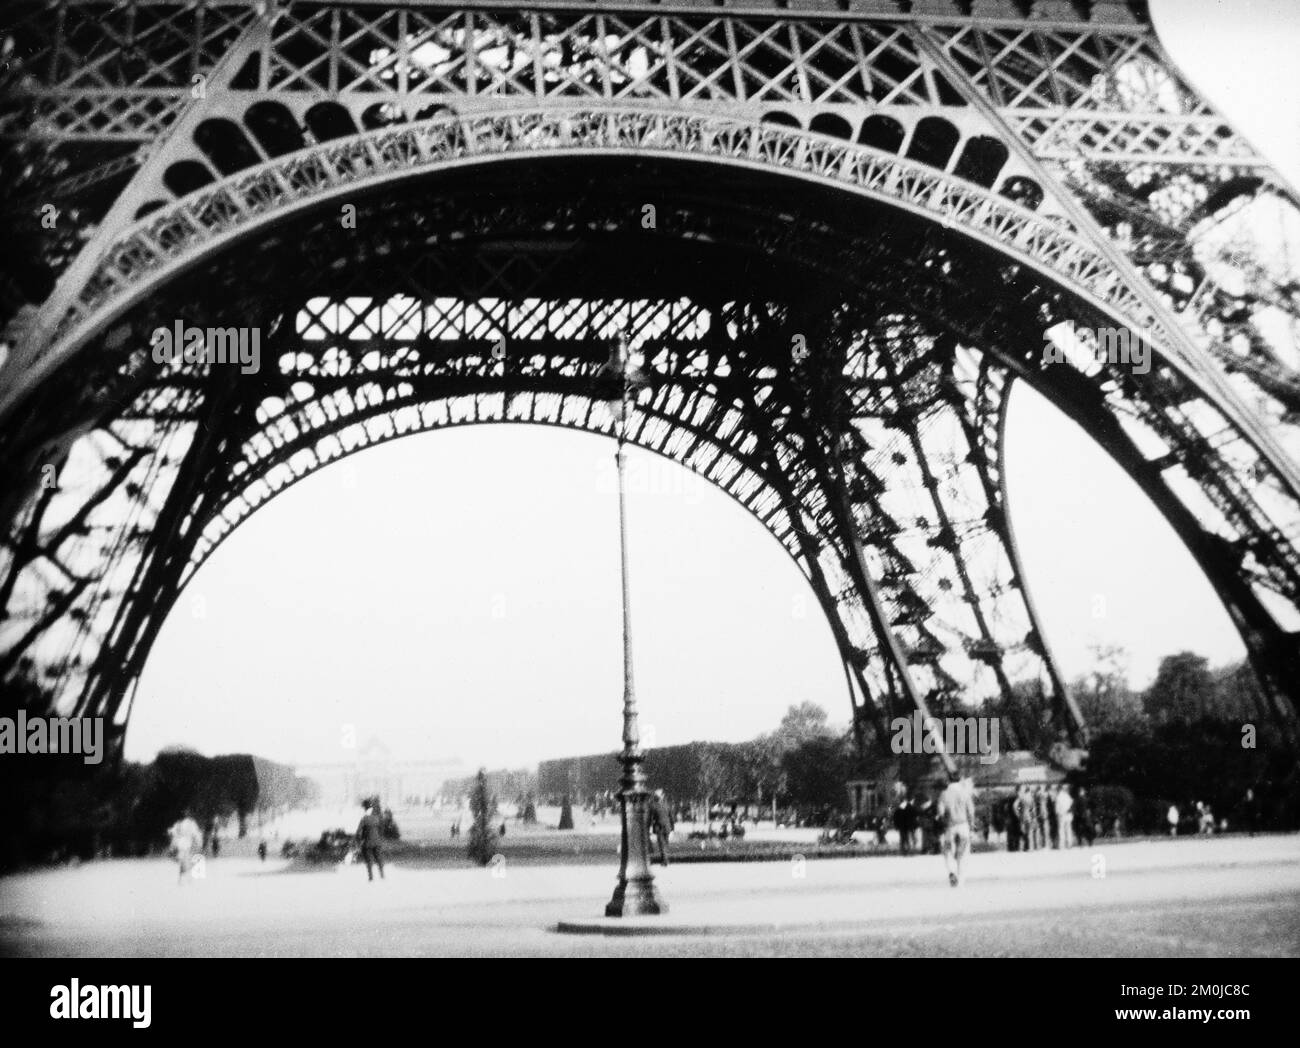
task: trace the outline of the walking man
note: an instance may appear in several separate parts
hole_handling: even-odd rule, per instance
[[[202,832],[187,808],[182,818],[169,828],[170,847],[178,863],[178,885],[184,884],[187,875],[192,875],[194,860],[202,855]]]
[[[660,863],[666,867],[668,863],[666,848],[669,837],[674,828],[671,812],[667,803],[662,789],[656,789],[653,794],[650,801],[650,825],[658,843]]]
[[[362,803],[366,813],[360,821],[356,833],[356,838],[362,858],[365,863],[369,881],[374,879],[372,866],[378,866],[380,878],[384,880],[384,871],[381,852],[382,838],[382,819],[379,813],[379,805],[377,800],[373,801],[369,799]]]
[[[973,801],[973,780],[967,779],[951,781],[939,798],[936,811],[938,821],[942,827],[942,849],[951,887],[958,887],[962,882],[962,861],[971,846],[971,835],[975,817]]]

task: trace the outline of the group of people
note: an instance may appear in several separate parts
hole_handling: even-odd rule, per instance
[[[1006,832],[1008,851],[1029,851],[1051,848],[1066,849],[1080,844],[1091,846],[1096,836],[1095,822],[1086,789],[1082,787],[1072,788],[1063,784],[1045,786],[1022,785],[1014,796],[1006,799],[995,811],[995,830]]]
[[[1190,823],[1189,831],[1207,835],[1214,833],[1218,827],[1212,808],[1205,802],[1199,800],[1194,802],[1194,806],[1188,806],[1191,810],[1186,821]],[[1171,804],[1166,815],[1170,836],[1176,836],[1183,821],[1184,821],[1176,804]],[[1253,802],[1254,798],[1253,790],[1248,790],[1246,797],[1247,803]],[[1253,835],[1254,825],[1248,825]]]
[[[1092,845],[1096,835],[1094,817],[1086,790],[1063,785],[1035,786],[1023,785],[1013,795],[994,804],[984,817],[978,818],[972,813],[970,820],[971,833],[981,832],[987,842],[991,832],[1005,833],[1008,851],[1029,851],[1047,848],[1069,848],[1081,844]],[[900,853],[906,855],[918,851],[923,854],[939,854],[951,813],[944,809],[945,790],[937,796],[903,797],[893,810],[893,825],[898,834]],[[884,843],[885,824],[880,820],[874,827],[880,842]]]
[[[939,854],[942,848],[943,833],[945,828],[945,817],[940,806],[944,790],[932,796],[923,791],[914,797],[904,796],[895,807],[893,813],[893,825],[898,834],[900,854],[907,855],[916,852],[922,854]],[[877,835],[878,844],[885,845],[887,830],[883,820],[879,820],[871,827]],[[976,821],[972,820],[972,832],[976,826]],[[973,798],[973,783],[970,790]]]
[[[898,830],[901,854],[911,854],[917,847],[916,834],[921,833],[920,847],[923,853],[942,852],[950,885],[958,888],[963,882],[963,861],[971,849],[977,825],[973,779],[968,778],[954,779],[935,797],[923,795],[916,799],[904,797],[894,810],[894,826]],[[884,842],[884,824],[880,821],[875,828],[879,842]]]
[[[1050,847],[1069,848],[1077,843],[1092,844],[1095,834],[1087,792],[1082,786],[1074,790],[1064,784],[1052,786],[1021,786],[1013,796],[994,806],[994,823],[1001,822],[1007,831],[1008,851],[1033,850]],[[932,805],[933,830],[937,831],[951,886],[958,887],[962,882],[962,861],[970,851],[977,824],[972,779],[952,780]],[[913,809],[919,821],[923,821],[932,804],[924,800],[920,805],[900,805],[901,810]],[[910,846],[900,830],[900,843],[905,852]]]

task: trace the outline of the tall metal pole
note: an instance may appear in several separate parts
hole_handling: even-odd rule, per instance
[[[667,907],[657,892],[650,866],[649,823],[648,817],[649,797],[642,765],[633,671],[632,639],[625,475],[626,435],[631,412],[628,348],[625,339],[620,339],[616,349],[621,393],[617,421],[616,467],[618,487],[624,670],[622,775],[621,784],[621,838],[619,878],[612,898],[606,907],[606,917],[666,913]]]

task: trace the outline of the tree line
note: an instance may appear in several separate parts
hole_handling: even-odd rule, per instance
[[[1204,657],[1185,651],[1163,657],[1151,686],[1141,690],[1130,687],[1122,648],[1094,648],[1094,668],[1071,683],[1070,690],[1091,732],[1086,761],[1069,772],[1071,783],[1096,789],[1109,823],[1127,832],[1160,832],[1170,803],[1183,807],[1201,800],[1229,819],[1229,828],[1241,822],[1248,790],[1253,794],[1253,817],[1261,828],[1300,828],[1300,782],[1295,749],[1283,734],[1245,662],[1213,669]],[[664,789],[674,804],[689,804],[698,816],[714,806],[735,806],[793,820],[822,822],[848,807],[847,782],[856,777],[873,777],[872,760],[889,753],[889,742],[867,726],[861,755],[850,730],[832,725],[825,710],[811,701],[790,706],[775,730],[743,743],[699,742],[647,751],[644,766],[650,786]],[[933,716],[997,717],[1001,750],[1030,750],[1044,757],[1064,743],[1039,682],[1019,682],[1007,694],[967,707],[954,695],[932,695],[930,705]],[[553,805],[567,794],[586,803],[616,796],[620,769],[617,752],[598,756],[541,763],[537,780],[542,798]]]

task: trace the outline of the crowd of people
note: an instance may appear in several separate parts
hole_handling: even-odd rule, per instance
[[[981,834],[987,843],[992,833],[1005,836],[1009,851],[1028,851],[1046,848],[1069,848],[1078,844],[1091,845],[1097,835],[1095,821],[1086,788],[1057,785],[1031,787],[1024,784],[1012,795],[996,801],[979,818],[972,821],[972,832]],[[940,808],[941,796],[932,797],[922,792],[916,796],[904,796],[892,810],[892,824],[898,835],[900,853],[939,854],[945,824]],[[884,818],[878,818],[871,825],[880,844],[885,844],[887,826]]]
[[[1091,846],[1096,836],[1096,826],[1086,789],[1059,784],[1047,786],[1021,786],[1014,795],[994,806],[992,820],[994,832],[1006,832],[1008,851],[1032,851],[1047,848],[1069,848],[1076,845]]]

